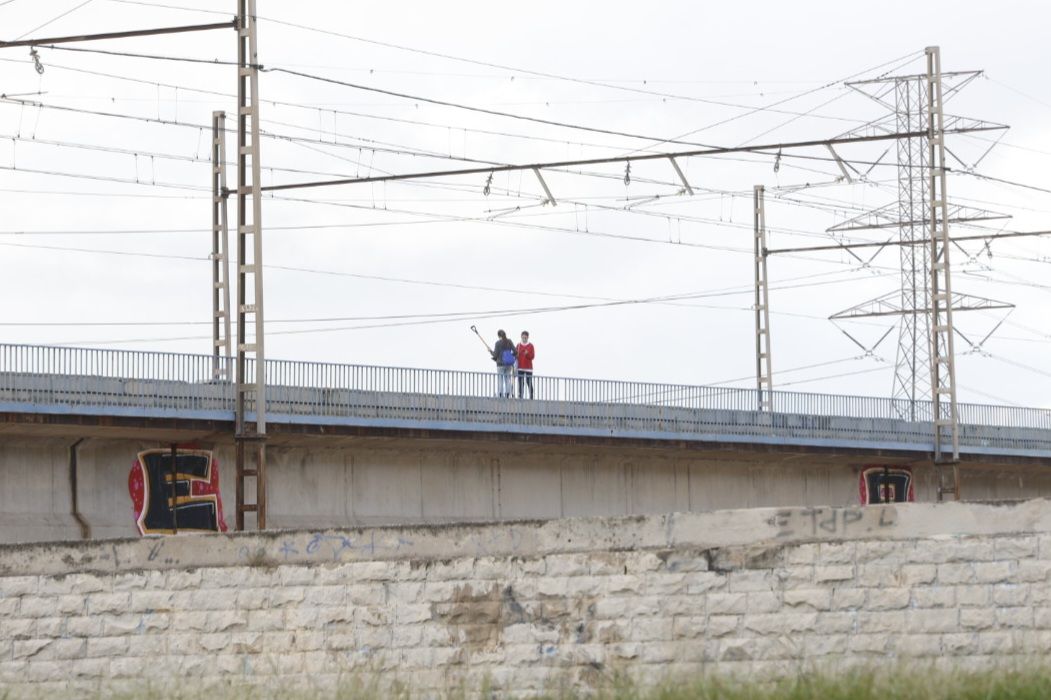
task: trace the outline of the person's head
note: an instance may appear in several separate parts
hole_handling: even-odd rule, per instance
[[[505,331],[501,329],[497,331],[498,338],[501,339],[506,339],[506,335]]]
[[[521,334],[521,341],[524,345],[525,344],[529,342],[529,332],[527,331],[522,331]]]

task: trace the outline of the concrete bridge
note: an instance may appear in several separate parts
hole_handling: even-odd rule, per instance
[[[930,460],[933,444],[929,403],[858,396],[773,392],[770,411],[759,411],[756,390],[537,376],[535,400],[497,398],[495,374],[270,360],[266,364],[271,526],[339,526],[396,522],[599,515],[773,505],[844,505],[858,501],[858,471],[868,465],[908,466],[915,471],[917,500],[934,500]],[[0,540],[132,534],[125,472],[139,450],[175,442],[214,450],[224,466],[223,491],[232,494],[234,395],[230,358],[169,353],[0,345]],[[964,404],[960,405],[964,498],[1019,498],[1051,494],[1051,410]]]

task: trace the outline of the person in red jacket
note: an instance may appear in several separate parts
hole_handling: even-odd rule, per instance
[[[534,398],[533,377],[533,360],[535,356],[535,349],[529,340],[529,334],[526,330],[521,333],[521,342],[516,346],[517,358],[518,396],[525,399],[524,387],[528,387],[530,399]]]

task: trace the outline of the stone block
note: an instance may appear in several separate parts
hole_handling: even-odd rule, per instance
[[[753,592],[774,591],[777,584],[776,580],[771,571],[765,570],[742,570],[730,572],[729,577],[729,591],[734,592]],[[693,593],[693,583],[688,589]]]
[[[900,576],[901,584],[905,586],[914,586],[933,583],[937,577],[937,566],[930,564],[904,564],[900,570]]]
[[[1026,605],[1029,601],[1029,585],[1009,583],[992,586],[992,599],[994,605],[1004,607],[1018,607]]]
[[[247,586],[246,581],[248,577],[249,568],[244,566],[233,566],[235,567],[209,568],[201,569],[201,587],[205,589],[218,588],[243,588]]]
[[[29,618],[51,617],[54,613],[54,605],[51,599],[44,597],[27,596],[20,599],[19,613],[21,617]]]
[[[311,586],[315,584],[317,579],[323,569],[319,567],[288,565],[283,565],[278,567],[274,570],[273,575],[276,579],[275,583],[281,587],[296,586]]]
[[[597,590],[605,595],[619,595],[638,594],[644,591],[651,594],[674,595],[684,590],[685,576],[659,576],[661,583],[657,586],[653,586],[648,580],[638,575],[625,575],[620,573],[598,578]]]
[[[195,590],[201,587],[202,574],[200,570],[169,570],[166,575],[165,586],[170,590]]]
[[[644,574],[660,570],[664,565],[663,561],[656,553],[647,551],[638,551],[626,553],[624,560],[624,565],[626,569],[623,573],[630,574]]]
[[[680,640],[693,639],[701,637],[706,637],[708,632],[708,618],[704,616],[682,616],[674,618],[673,623],[673,629],[674,637]]]
[[[86,608],[88,614],[94,615],[106,613],[124,614],[130,609],[130,593],[126,592],[120,592],[118,593],[100,593],[87,595]],[[25,601],[23,601],[23,615],[25,608]]]
[[[837,564],[852,564],[855,562],[858,550],[858,544],[854,542],[823,542],[818,545],[817,563],[825,566]],[[862,549],[868,548],[871,549],[879,543],[867,542],[861,545]]]
[[[4,641],[0,648],[6,647],[10,640],[24,639],[33,638],[34,632],[38,618],[29,618],[21,617],[19,618],[5,618],[3,621],[3,627]]]
[[[623,623],[616,621],[604,621],[590,624],[591,630],[585,636],[587,642],[606,644],[612,642],[626,641],[639,642],[668,641],[675,639],[674,618],[662,617],[650,617],[630,620]]]
[[[306,588],[304,594],[302,605],[318,607],[339,607],[345,605],[346,601],[346,587],[337,585],[327,585],[325,586],[315,586]]]
[[[801,566],[792,566],[781,568],[775,571],[775,576],[779,583],[779,587],[783,590],[810,589],[814,587],[814,577],[815,567],[812,565],[803,565]]]
[[[109,657],[123,656],[127,654],[129,642],[127,637],[92,637],[87,640],[87,645],[84,651],[84,656],[89,658],[102,657]]]
[[[853,612],[822,612],[818,614],[814,629],[818,634],[824,634],[835,635],[845,633],[853,633],[857,627],[857,613]]]
[[[236,595],[235,604],[237,609],[244,611],[261,610],[269,607],[270,603],[270,590],[261,588],[243,588],[236,591]]]
[[[941,645],[943,655],[960,656],[968,656],[978,652],[978,638],[976,634],[970,633],[952,633],[943,635]]]
[[[584,576],[589,573],[590,565],[590,559],[587,554],[552,554],[545,557],[546,575],[553,577],[567,577]]]
[[[741,593],[711,593],[706,596],[707,602],[707,612],[714,615],[721,614],[742,614],[747,612],[747,594]]]
[[[138,613],[143,613],[153,611],[166,611],[172,609],[173,601],[173,592],[165,590],[139,590],[131,589],[130,594],[127,612]]]
[[[996,583],[1005,582],[1011,580],[1014,572],[1014,563],[1007,561],[996,561],[994,562],[981,562],[974,564],[976,582],[981,583]]]
[[[11,660],[27,659],[35,657],[49,646],[53,640],[52,638],[44,638],[40,639],[14,640],[12,647]]]
[[[741,616],[735,615],[710,615],[708,618],[708,636],[713,637],[721,637],[731,634],[739,629],[740,625]]]
[[[965,584],[976,582],[974,564],[968,563],[947,563],[938,565],[937,582],[942,585]]]
[[[839,564],[841,565],[815,566],[814,573],[814,583],[826,583],[846,581],[852,581],[854,578],[854,564]]]
[[[961,607],[981,607],[991,605],[991,587],[982,585],[961,585],[955,587],[956,604]]]
[[[867,598],[865,609],[876,611],[902,609],[908,607],[911,599],[911,590],[908,588],[878,588],[870,591]]]
[[[1033,627],[1035,618],[1033,608],[1029,607],[1005,607],[996,609],[996,617],[998,625],[1003,628],[1012,629],[1021,629]]]
[[[941,655],[941,642],[942,636],[937,634],[901,634],[896,636],[892,643],[893,648],[899,657],[909,659],[936,658]]]
[[[848,587],[836,587],[832,589],[831,606],[831,610],[850,610],[859,609],[864,606],[868,593],[868,589]]]
[[[81,617],[67,617],[63,618],[63,628],[66,635],[73,637],[95,637],[101,634],[101,620],[97,617]]]
[[[990,544],[996,554],[995,559],[1016,560],[1035,558],[1039,556],[1039,535],[1023,535],[1021,536],[1001,536],[993,538]]]
[[[706,593],[710,591],[725,590],[730,579],[729,575],[716,572],[692,572],[685,575],[685,593],[692,595],[697,595]],[[758,572],[748,572],[749,573],[769,576],[768,572]]]
[[[851,635],[848,639],[848,650],[854,654],[865,655],[874,655],[883,656],[887,651],[891,644],[893,639],[893,635],[878,633],[868,633],[864,634]]]
[[[671,595],[660,598],[661,614],[668,616],[688,616],[702,614],[705,612],[705,596],[693,595]]]
[[[700,551],[685,551],[679,552],[672,551],[659,554],[664,560],[664,570],[671,573],[680,573],[704,571],[709,571],[709,553]]]
[[[427,581],[463,581],[473,578],[473,560],[465,558],[446,561],[431,562],[426,578]],[[389,566],[381,566],[384,562],[369,562],[355,565],[358,570],[355,574],[355,579],[359,581],[372,580],[400,580],[389,578],[391,573]]]
[[[305,597],[306,592],[306,588],[299,586],[275,586],[270,592],[270,608],[276,608],[295,607],[302,603]]]
[[[859,632],[865,634],[886,633],[899,633],[904,629],[907,617],[905,613],[901,611],[884,611],[880,612],[857,612],[857,628]],[[914,613],[927,611],[910,611],[908,616],[910,619]]]
[[[1036,559],[1022,559],[1018,562],[1014,575],[1014,579],[1020,583],[1045,583],[1051,580],[1051,561]]]
[[[164,587],[165,573],[162,569],[155,571],[145,571],[114,574],[106,580],[105,587],[101,590],[116,592],[143,590],[151,590]]]
[[[763,635],[786,635],[815,630],[818,619],[818,613],[793,613],[745,615],[743,619],[743,628]]]
[[[746,611],[750,614],[778,612],[782,607],[782,598],[780,593],[768,592],[751,592],[746,594]]]
[[[608,576],[625,573],[626,563],[625,552],[619,551],[594,551],[589,553],[588,562],[588,574],[594,576]],[[514,565],[517,575],[532,575],[536,572],[525,572],[523,565],[526,560],[515,560]]]
[[[933,587],[917,587],[912,589],[911,594],[911,606],[917,608],[928,608],[951,607],[956,605],[956,588],[952,586],[935,586]]]
[[[228,588],[207,588],[192,592],[189,599],[189,609],[203,611],[226,611],[235,609],[237,605],[237,590]]]
[[[886,564],[881,562],[858,564],[856,580],[859,587],[878,587],[882,588],[899,587],[904,584],[904,578],[901,566],[894,564]]]
[[[996,655],[998,656],[1011,654],[1014,650],[1014,637],[1013,633],[1006,631],[990,631],[977,634],[978,653],[985,655]]]
[[[941,609],[933,608],[927,609],[910,610],[905,619],[904,629],[914,633],[947,633],[959,631],[959,611],[955,609]]]
[[[981,630],[993,628],[997,625],[996,610],[989,608],[962,608],[959,612],[960,627],[969,630]]]
[[[819,555],[819,544],[801,544],[785,548],[785,564],[789,566],[804,565],[812,565],[817,563]]]
[[[1029,656],[1035,656],[1046,657],[1049,648],[1051,650],[1051,631],[1028,629],[1019,629],[1012,632],[1014,648],[1015,652]]]
[[[647,642],[640,645],[639,654],[640,661],[645,664],[667,664],[674,661],[677,656],[679,648],[677,644],[668,642]]]
[[[9,597],[26,596],[35,594],[40,586],[40,577],[36,576],[0,576],[0,596],[5,598]]]

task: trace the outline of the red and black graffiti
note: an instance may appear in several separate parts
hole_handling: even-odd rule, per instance
[[[223,515],[219,484],[219,467],[211,452],[202,450],[176,450],[174,468],[172,463],[173,453],[165,448],[139,452],[130,472],[128,484],[137,526],[141,534],[165,534],[228,531]]]
[[[912,473],[909,468],[884,466],[868,466],[861,470],[859,487],[860,501],[863,505],[871,504],[913,502],[915,499]]]

